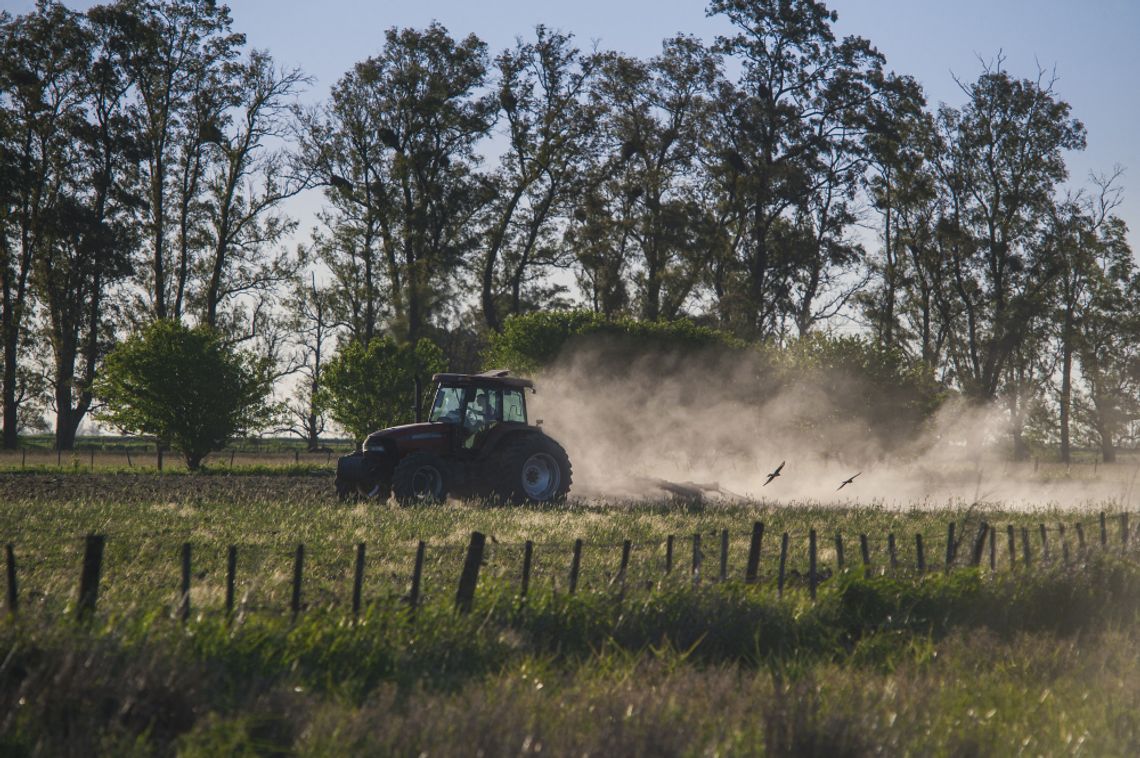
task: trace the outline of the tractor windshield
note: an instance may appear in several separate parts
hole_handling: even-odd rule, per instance
[[[463,389],[455,387],[440,387],[437,391],[432,409],[428,421],[435,422],[460,423],[460,408],[463,395]]]

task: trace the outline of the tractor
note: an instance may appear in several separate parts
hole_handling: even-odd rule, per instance
[[[505,371],[491,371],[479,374],[442,373],[432,376],[436,389],[428,421],[386,428],[368,435],[360,450],[337,460],[336,493],[342,501],[357,494],[386,501],[391,493],[400,503],[441,502],[449,495],[493,498],[511,502],[549,502],[564,499],[571,486],[571,464],[563,447],[543,432],[540,421],[528,425],[526,391],[534,392],[533,381],[511,376]]]

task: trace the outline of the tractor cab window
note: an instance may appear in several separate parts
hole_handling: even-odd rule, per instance
[[[497,423],[502,420],[502,394],[500,390],[480,387],[466,389],[466,404],[463,427],[467,436],[463,445],[468,448],[473,448],[479,435]]]
[[[450,387],[440,387],[437,392],[431,412],[429,416],[429,421],[433,422],[460,423],[460,410],[463,393],[462,388]]]
[[[503,411],[502,420],[505,422],[513,422],[526,423],[526,417],[525,402],[522,390],[509,389],[502,392],[503,406]]]
[[[475,433],[488,427],[493,423],[502,419],[501,410],[502,400],[500,391],[492,389],[478,387],[467,389],[467,401],[464,426],[469,433]]]

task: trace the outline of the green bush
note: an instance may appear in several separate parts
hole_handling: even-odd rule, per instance
[[[608,319],[600,314],[586,311],[562,312],[542,312],[513,316],[507,319],[501,332],[491,335],[489,346],[484,356],[484,364],[491,368],[506,368],[523,374],[532,373],[553,363],[568,345],[588,337],[608,338],[622,348],[636,347],[640,352],[721,347],[741,350],[745,344],[725,332],[697,325],[687,319],[652,322],[628,318]]]
[[[863,425],[866,434],[885,443],[896,443],[920,431],[924,422],[938,409],[945,397],[944,390],[927,366],[910,361],[901,351],[884,347],[867,339],[851,336],[836,337],[814,334],[792,342],[783,348],[762,347],[763,363],[767,369],[767,381],[790,387],[808,385],[833,401],[828,413],[814,420],[826,436],[838,421]]]
[[[323,385],[319,401],[329,412],[333,419],[359,440],[372,431],[415,420],[415,380],[418,376],[426,389],[432,374],[445,370],[445,361],[442,351],[430,340],[422,339],[414,346],[397,344],[391,337],[375,338],[366,346],[358,342],[347,342],[326,367],[323,374]]]
[[[104,369],[96,385],[96,395],[107,405],[98,417],[129,433],[152,435],[183,453],[189,470],[197,471],[207,454],[223,449],[231,439],[267,424],[274,415],[268,400],[272,385],[268,362],[238,351],[225,343],[217,332],[207,327],[191,328],[177,321],[160,319],[118,345],[107,356]]]

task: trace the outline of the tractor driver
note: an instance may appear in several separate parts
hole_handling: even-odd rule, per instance
[[[473,448],[476,440],[480,433],[488,429],[498,421],[498,412],[496,398],[491,390],[476,388],[467,404],[464,428],[468,435],[464,443],[465,448]]]

